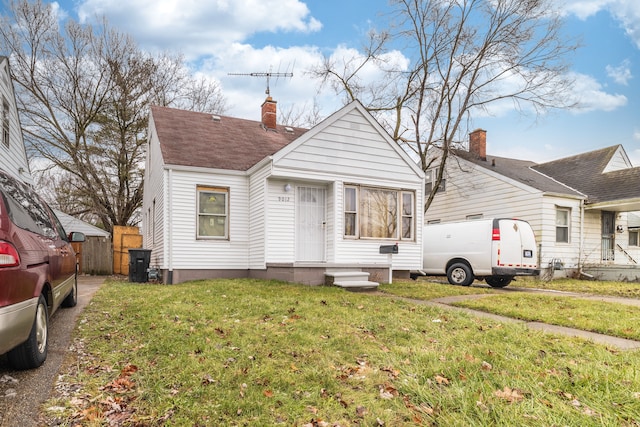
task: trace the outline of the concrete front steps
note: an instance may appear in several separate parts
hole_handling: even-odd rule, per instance
[[[339,271],[325,271],[325,284],[330,285],[338,286],[350,291],[368,291],[377,289],[380,283],[369,281],[369,273],[361,271],[347,271],[341,270]]]

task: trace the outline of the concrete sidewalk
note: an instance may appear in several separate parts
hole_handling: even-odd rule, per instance
[[[427,301],[408,298],[398,297],[387,294],[385,295],[418,304],[429,305],[450,310],[454,310],[464,312],[474,316],[482,317],[505,323],[519,323],[524,324],[529,328],[542,331],[546,333],[550,333],[583,338],[598,344],[615,347],[622,350],[631,350],[640,348],[640,341],[631,340],[572,328],[536,322],[527,321],[451,305],[457,302],[471,299],[488,298],[496,294],[486,294],[462,295],[439,298]],[[640,300],[635,299],[588,295],[575,293],[519,288],[509,290],[514,291],[541,293],[548,293],[557,296],[559,295],[569,297],[602,301],[640,307]]]

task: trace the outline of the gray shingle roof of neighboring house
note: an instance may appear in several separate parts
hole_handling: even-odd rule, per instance
[[[533,169],[553,178],[587,195],[588,199],[587,203],[594,203],[637,198],[640,197],[640,167],[627,168],[603,173],[607,165],[620,146],[614,146],[577,155],[537,165],[533,166]]]
[[[81,232],[88,236],[93,236],[110,237],[110,233],[93,225],[76,218],[72,216],[55,209],[53,209],[54,212],[60,221],[60,222],[67,233],[74,232]]]
[[[255,121],[224,116],[215,116],[211,114],[174,109],[166,107],[152,106],[151,111],[165,164],[245,171],[249,169],[263,159],[275,153],[301,136],[307,129],[277,125],[276,130],[267,130],[259,121]]]
[[[463,150],[456,150],[456,155],[479,166],[537,189],[549,193],[554,193],[577,197],[585,197],[580,192],[565,185],[532,169],[537,164],[531,161],[521,160],[488,155],[485,161],[475,155]]]

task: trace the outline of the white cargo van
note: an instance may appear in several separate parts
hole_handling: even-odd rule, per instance
[[[528,222],[516,219],[492,218],[428,225],[424,226],[423,243],[423,268],[420,274],[431,275],[446,275],[450,284],[468,286],[476,279],[486,281],[490,286],[500,288],[508,285],[515,276],[539,275],[537,248],[534,232]]]

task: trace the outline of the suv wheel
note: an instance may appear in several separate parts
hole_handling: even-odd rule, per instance
[[[37,306],[35,319],[27,341],[12,350],[8,354],[8,358],[11,365],[16,369],[22,370],[36,368],[42,365],[46,359],[48,346],[48,309],[44,296],[40,295]]]

